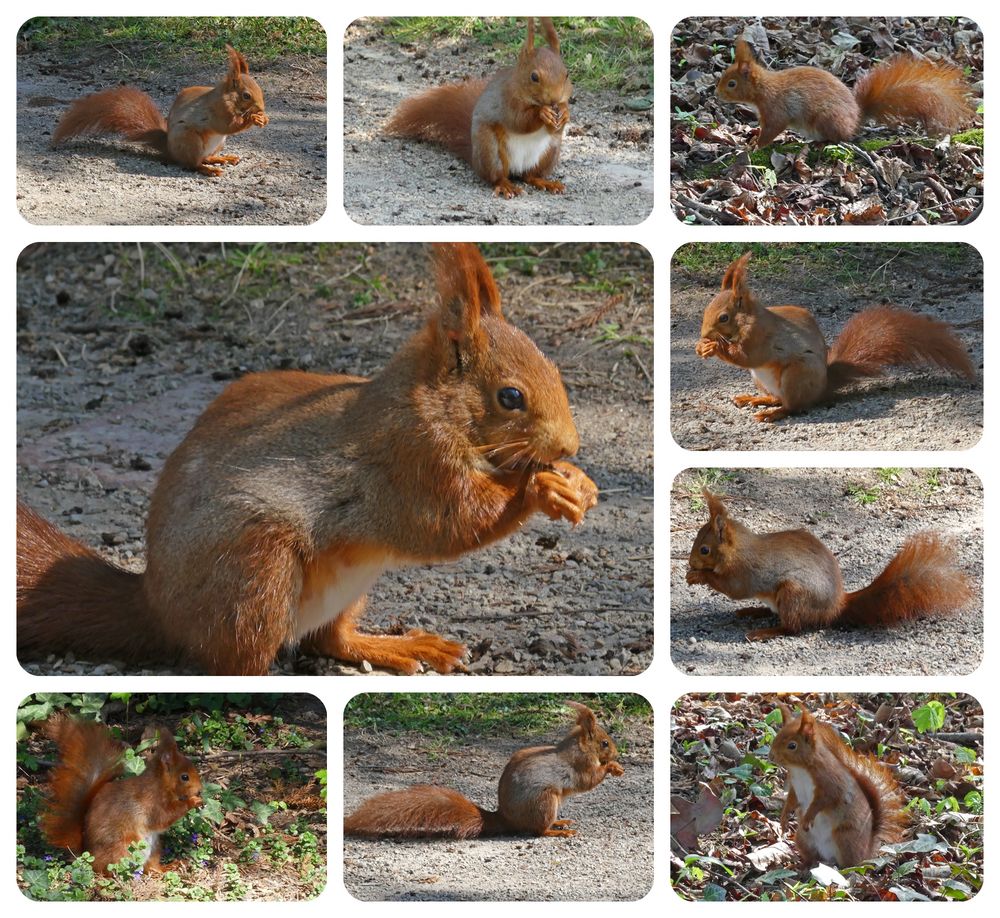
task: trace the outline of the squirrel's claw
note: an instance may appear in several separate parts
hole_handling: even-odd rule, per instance
[[[554,520],[566,519],[575,526],[583,520],[585,513],[597,503],[598,487],[588,476],[575,466],[566,462],[556,462],[551,469],[538,472],[534,475],[528,487],[527,498],[536,508]]]

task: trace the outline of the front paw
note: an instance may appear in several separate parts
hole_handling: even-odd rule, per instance
[[[250,121],[254,124],[261,127],[266,126],[269,122],[268,116],[262,112],[258,112],[250,115]]]
[[[719,355],[721,350],[720,341],[705,338],[700,340],[696,345],[695,350],[697,355],[703,358],[707,358]]]
[[[544,106],[539,111],[539,116],[542,121],[554,131],[558,132],[564,127],[568,120],[568,108],[560,108],[552,106]]]
[[[598,488],[595,483],[578,468],[567,462],[556,462],[551,468],[535,473],[528,485],[526,496],[534,507],[554,520],[565,519],[577,526],[583,520],[585,513],[597,503]]]
[[[613,776],[621,776],[625,773],[623,767],[617,762],[611,762],[606,765],[606,774]]]
[[[686,582],[690,585],[700,585],[708,583],[708,572],[703,570],[689,569],[686,574]]]

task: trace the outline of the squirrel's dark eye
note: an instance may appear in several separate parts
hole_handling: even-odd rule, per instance
[[[790,741],[787,746],[788,751],[789,750],[795,750],[797,747],[797,743],[794,741]]]
[[[180,776],[180,781],[185,782],[189,781],[189,775],[186,773],[182,773]]]
[[[735,89],[737,84],[736,80],[732,79],[727,82],[727,87],[731,89]]]
[[[710,549],[706,546],[702,546],[700,549],[700,553],[703,555],[708,555],[710,551]]]
[[[602,748],[608,748],[610,743],[606,740],[602,740],[601,745]]]
[[[250,101],[252,97],[250,92],[244,90],[243,95],[243,99]]]
[[[722,324],[728,323],[730,318],[728,314],[721,314],[718,318],[719,323]]]
[[[536,72],[531,72],[530,77],[531,81],[536,83],[539,82],[539,74]]]
[[[522,393],[519,389],[512,387],[505,387],[498,391],[497,396],[498,402],[504,409],[512,411],[517,410],[523,410],[525,406],[524,397]]]

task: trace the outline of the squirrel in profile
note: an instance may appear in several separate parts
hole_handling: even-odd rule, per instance
[[[533,16],[527,19],[527,38],[514,65],[499,71],[488,79],[476,79],[440,86],[403,100],[384,129],[388,135],[415,138],[440,144],[471,165],[482,179],[493,186],[495,195],[509,198],[522,194],[522,188],[511,180],[517,178],[530,185],[552,193],[563,193],[564,183],[547,178],[558,164],[564,131],[569,121],[569,100],[573,90],[560,51],[560,45],[551,18],[539,18],[548,46],[535,47]]]
[[[366,594],[383,571],[453,559],[513,534],[536,512],[577,525],[597,502],[597,486],[566,458],[577,453],[579,439],[559,371],[526,335],[504,320],[497,285],[476,245],[446,242],[432,247],[440,306],[374,379],[283,370],[251,374],[233,383],[214,400],[168,459],[153,492],[146,529],[147,567],[143,574],[122,570],[19,503],[17,519],[18,652],[23,660],[71,649],[80,660],[178,660],[211,674],[264,675],[284,647],[413,674],[422,662],[445,674],[461,664],[465,647],[421,630],[395,635],[371,635],[358,631]]]
[[[372,837],[444,837],[465,839],[500,835],[527,834],[550,837],[570,837],[576,834],[571,820],[557,818],[563,798],[595,789],[608,775],[621,776],[625,771],[617,761],[617,748],[588,707],[578,702],[566,701],[566,705],[577,710],[577,724],[557,745],[522,748],[514,753],[503,770],[499,783],[497,812],[484,810],[456,791],[445,787],[422,785],[376,795],[366,800],[344,820],[344,835]]]
[[[747,640],[755,641],[843,624],[865,627],[888,627],[917,617],[955,613],[969,602],[972,592],[966,576],[958,566],[951,543],[933,532],[921,532],[909,538],[883,571],[867,588],[845,593],[839,564],[833,553],[815,536],[803,529],[757,534],[730,517],[721,498],[703,489],[710,518],[699,530],[690,554],[686,582],[691,585],[702,584],[734,600],[756,600],[764,605],[737,610],[737,618],[777,615],[780,625],[747,632]]]
[[[972,381],[977,375],[963,345],[946,323],[890,306],[870,307],[851,318],[829,349],[814,317],[806,308],[790,305],[762,306],[752,294],[747,279],[747,263],[751,255],[749,251],[729,265],[721,282],[721,289],[705,309],[696,355],[703,358],[716,357],[733,365],[749,369],[761,395],[735,395],[733,404],[763,408],[753,416],[760,422],[773,422],[835,398],[838,391],[854,379],[881,376],[886,366],[935,366]]]
[[[857,753],[842,740],[834,728],[817,720],[803,707],[797,717],[785,704],[779,703],[783,721],[781,728],[771,743],[769,759],[788,771],[786,797],[780,818],[782,831],[786,830],[790,815],[795,814],[798,828],[794,840],[804,869],[821,863],[842,868],[855,866],[874,857],[883,845],[897,843],[903,839],[907,822],[904,797],[890,770],[870,755]]]
[[[179,92],[165,120],[151,96],[134,87],[119,86],[85,96],[75,101],[63,115],[52,137],[52,147],[73,137],[96,135],[122,135],[126,140],[147,144],[169,161],[208,176],[222,175],[221,164],[238,164],[239,156],[220,154],[226,138],[254,126],[264,127],[268,122],[263,94],[258,84],[250,75],[246,57],[226,44],[230,67],[224,78],[215,86],[191,86]]]
[[[123,777],[125,746],[101,723],[60,716],[50,719],[42,730],[58,747],[59,761],[49,777],[48,792],[40,820],[41,833],[50,846],[70,849],[75,857],[86,851],[93,855],[95,873],[106,874],[108,865],[123,859],[132,843],[147,841],[148,847],[144,870],[158,872],[171,868],[160,862],[161,844],[158,836],[190,811],[203,805],[201,778],[191,761],[181,753],[170,731],[160,730],[159,744],[140,775]]]
[[[853,92],[832,74],[815,67],[803,66],[772,72],[761,64],[746,40],[741,38],[736,41],[734,61],[724,72],[716,87],[716,95],[725,102],[745,104],[756,111],[760,124],[756,144],[758,148],[771,144],[780,133],[790,128],[807,139],[836,143],[848,141],[857,135],[865,121],[872,119],[888,125],[919,121],[931,137],[951,133],[970,121],[974,116],[962,70],[951,63],[938,63],[906,53],[896,55],[876,67],[857,81]]]

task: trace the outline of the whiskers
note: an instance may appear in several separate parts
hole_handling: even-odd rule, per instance
[[[485,444],[475,447],[476,451],[483,454],[493,466],[499,470],[508,471],[517,471],[541,465],[540,459],[535,450],[529,438],[518,438],[498,443]]]

